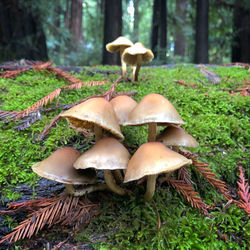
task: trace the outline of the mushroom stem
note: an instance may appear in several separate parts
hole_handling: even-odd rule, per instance
[[[157,175],[149,175],[147,178],[147,189],[145,194],[144,195],[144,200],[147,201],[151,200],[154,194],[155,190],[156,179]]]
[[[117,185],[112,174],[111,170],[104,170],[104,178],[107,185],[111,191],[120,195],[124,195],[126,194],[126,190],[122,188]]]
[[[155,187],[157,175],[149,175],[147,178],[147,187],[146,192],[144,196],[144,200],[147,201],[149,201],[153,196],[155,191]],[[148,126],[148,142],[154,142],[156,139],[157,123],[149,123]]]
[[[70,184],[65,184],[66,189],[67,190],[65,191],[74,196],[82,196],[88,193],[89,193],[97,191],[105,190],[109,189],[107,185],[103,183],[99,183],[99,184],[90,185],[84,186],[86,185],[81,186],[83,185],[78,186]]]
[[[125,80],[126,78],[126,74],[127,68],[126,64],[122,59],[122,55],[125,49],[125,47],[121,47],[120,50],[120,54],[122,69],[122,76]]]
[[[148,142],[152,142],[156,141],[156,135],[157,127],[157,123],[149,123],[148,126]]]
[[[138,81],[138,75],[141,65],[142,59],[142,55],[138,55],[137,58],[137,63],[135,67],[133,67],[133,79],[134,81]]]
[[[179,151],[179,146],[172,146],[172,150],[178,153]]]
[[[117,184],[119,184],[123,183],[123,177],[120,170],[118,169],[112,171],[114,177]]]
[[[96,125],[94,125],[95,142],[96,141],[97,142],[102,138],[103,134],[102,128],[100,126]]]

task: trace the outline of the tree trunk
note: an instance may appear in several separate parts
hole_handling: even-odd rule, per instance
[[[157,57],[158,43],[158,39],[159,25],[158,21],[159,11],[159,0],[154,0],[153,5],[152,25],[151,30],[151,49],[154,54],[155,58]]]
[[[72,41],[77,44],[78,44],[83,40],[82,29],[82,0],[72,0],[71,5],[71,18],[70,29],[72,36]]]
[[[208,36],[209,32],[208,30],[209,10],[209,0],[197,0],[196,5],[196,27],[195,48],[195,60],[194,58],[195,63],[207,63],[209,62],[208,53]]]
[[[159,41],[160,49],[159,58],[161,61],[165,61],[166,59],[167,41],[167,0],[160,0],[160,4],[159,19]]]
[[[104,24],[104,29],[103,50],[103,64],[107,64],[112,65],[116,64],[120,65],[120,57],[119,53],[111,53],[106,50],[106,44],[113,41],[114,40],[122,34],[122,1],[120,0],[105,0]]]
[[[70,14],[71,4],[71,0],[66,0],[66,8],[64,16],[64,20],[65,26],[66,29],[70,29]]]
[[[133,39],[135,42],[139,40],[139,11],[138,7],[139,3],[140,0],[135,0],[133,1],[134,3],[134,19],[133,34]]]
[[[234,13],[233,20],[233,31],[232,52],[232,62],[242,62],[249,63],[250,61],[250,9],[249,9],[244,5],[242,1],[238,0],[236,0],[235,3]]]
[[[42,28],[40,20],[38,15],[31,12],[31,9],[21,3],[17,0],[1,0],[0,3],[0,61],[12,60],[24,58],[34,60],[46,60],[48,59],[45,35]]]
[[[187,3],[188,3],[187,0],[176,0],[176,8],[177,26],[175,32],[175,38],[174,55],[177,55],[183,57],[185,56],[185,54],[186,38],[184,34],[184,28],[186,21]]]

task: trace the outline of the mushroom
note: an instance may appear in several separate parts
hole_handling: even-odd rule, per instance
[[[198,142],[190,135],[187,133],[186,133],[184,129],[178,126],[172,125],[171,125],[166,128],[158,135],[156,140],[163,143],[164,145],[168,146],[172,146],[172,149],[177,152],[179,151],[179,147],[181,146],[186,147],[190,147],[195,148],[199,146]]]
[[[178,113],[174,106],[163,96],[155,93],[151,93],[143,98],[131,112],[127,120],[123,125],[127,126],[128,125],[148,125],[148,141],[155,141],[156,137],[156,129],[157,125],[179,124],[177,125],[185,124]]]
[[[155,93],[151,93],[143,98],[138,104],[131,112],[129,115],[127,122],[124,123],[124,125],[148,125],[148,142],[152,142],[156,140],[157,125],[179,124],[184,124],[184,123],[174,106],[163,96]],[[148,183],[155,182],[156,176],[150,175],[146,178]]]
[[[107,51],[111,52],[112,53],[120,51],[120,55],[122,68],[122,75],[125,80],[126,76],[126,63],[123,61],[122,56],[123,53],[125,49],[133,45],[133,43],[128,39],[125,37],[121,36],[112,42],[107,44],[106,47]]]
[[[83,195],[87,192],[92,192],[98,190],[102,190],[108,187],[104,184],[89,185],[96,183],[96,176],[95,171],[78,171],[73,167],[73,163],[80,157],[81,153],[75,149],[66,147],[56,151],[43,161],[39,162],[32,166],[32,170],[38,175],[47,179],[56,181],[64,184],[68,193],[75,196],[79,196]]]
[[[120,195],[126,194],[125,190],[116,185],[113,178],[112,178],[110,170],[125,169],[127,168],[128,160],[129,162],[130,155],[127,149],[117,140],[113,138],[109,137],[108,138],[104,138],[100,140],[90,149],[85,152],[82,156],[78,158],[74,164],[75,169],[85,169],[94,168],[100,170],[104,170],[104,176],[106,183],[111,190],[112,191]]]
[[[108,101],[103,98],[92,98],[76,106],[75,106],[61,114],[61,116],[66,118],[72,125],[78,128],[89,129],[95,132],[95,139],[97,143],[103,136],[103,129],[109,132],[116,137],[123,140],[124,138],[122,134],[114,111],[112,105]],[[106,184],[109,185],[109,183],[113,183],[113,185],[108,187],[113,191],[117,190],[121,187],[117,186],[111,172],[107,169],[108,170],[104,170]]]
[[[137,180],[145,176],[148,176],[147,187],[144,197],[144,201],[148,201],[154,196],[155,188],[156,178],[158,174],[172,172],[177,169],[183,166],[188,165],[192,163],[192,161],[166,147],[162,143],[158,142],[149,142],[140,146],[131,158],[127,166],[124,183],[131,181]]]
[[[117,118],[120,125],[123,125],[127,120],[130,112],[134,109],[137,104],[137,102],[130,97],[125,95],[121,95],[112,99],[110,102],[113,107],[114,110]]]
[[[122,56],[122,60],[126,63],[132,66],[133,66],[133,79],[134,81],[138,81],[138,75],[141,65],[142,62],[151,62],[154,57],[154,56],[153,52],[149,49],[146,49],[142,43],[138,42],[132,46],[126,49],[125,50]]]

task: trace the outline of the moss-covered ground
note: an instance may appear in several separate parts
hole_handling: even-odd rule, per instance
[[[176,191],[165,184],[158,188],[154,197],[154,202],[144,203],[139,195],[144,193],[142,185],[134,190],[137,196],[125,197],[111,196],[101,204],[100,215],[94,218],[80,233],[76,234],[75,239],[79,242],[88,243],[99,249],[247,249],[250,238],[250,224],[245,213],[234,205],[225,208],[226,200],[214,190],[215,189],[190,167],[193,180],[196,184],[195,188],[200,194],[203,200],[209,204],[217,204],[211,211],[213,218],[207,218],[194,208],[180,195]],[[199,159],[209,164],[218,177],[226,182],[231,190],[235,190],[237,186],[238,174],[238,161],[242,163],[246,176],[249,176],[249,156],[247,152],[250,139],[249,133],[250,129],[249,117],[250,97],[244,97],[239,94],[233,96],[221,89],[235,89],[243,85],[242,81],[250,78],[250,73],[246,69],[237,67],[207,67],[221,78],[220,84],[211,84],[195,65],[181,65],[171,68],[141,68],[139,82],[120,82],[115,91],[127,91],[136,90],[137,94],[132,97],[138,101],[144,96],[153,92],[161,94],[171,101],[185,122],[184,129],[196,138],[200,145],[197,149],[191,151],[199,153]],[[37,121],[24,131],[17,131],[12,128],[16,126],[14,122],[0,128],[0,182],[1,198],[16,199],[20,194],[12,190],[17,184],[25,182],[34,187],[39,177],[31,171],[31,165],[49,156],[53,151],[66,145],[72,146],[84,152],[90,146],[82,135],[76,131],[69,128],[66,120],[60,120],[57,125],[51,129],[49,133],[43,141],[37,140],[45,127],[62,110],[58,109],[54,111],[42,113],[42,120]],[[57,88],[69,84],[50,73],[29,71],[11,79],[0,79],[0,110],[22,110],[28,107]],[[96,73],[91,76],[85,70],[77,76],[83,81],[106,80],[108,84],[94,87],[83,87],[77,90],[63,90],[60,95],[60,104],[74,103],[83,98],[106,91],[119,76],[114,74],[106,75]],[[124,143],[137,147],[146,141],[146,135],[147,131],[145,127],[126,127],[124,131],[125,139]],[[94,241],[92,236],[99,233],[105,233],[105,241]],[[183,80],[187,83],[196,84],[195,88],[184,86],[174,82],[173,80]],[[117,70],[119,67],[105,67],[101,66],[97,69],[109,70]],[[158,230],[158,216],[158,212],[161,220],[161,226]],[[56,100],[47,106],[55,106]]]

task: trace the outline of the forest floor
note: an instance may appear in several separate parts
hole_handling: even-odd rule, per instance
[[[250,225],[249,218],[244,211],[231,202],[227,200],[198,173],[193,165],[188,170],[194,183],[194,188],[205,203],[209,205],[209,218],[195,208],[180,194],[166,183],[157,182],[156,192],[152,201],[145,204],[142,198],[145,183],[138,185],[134,183],[126,185],[133,190],[133,195],[122,197],[106,192],[99,192],[89,195],[88,199],[98,205],[98,214],[87,223],[72,227],[57,225],[50,228],[45,227],[36,235],[9,245],[5,243],[0,245],[0,249],[73,249],[128,249],[248,249],[250,238]],[[234,199],[239,199],[237,181],[239,181],[239,164],[244,168],[246,178],[250,176],[249,159],[249,109],[250,105],[249,90],[239,90],[250,83],[250,73],[248,68],[233,66],[228,67],[213,65],[173,65],[157,67],[143,67],[139,74],[139,82],[120,81],[114,91],[119,92],[137,91],[132,97],[138,102],[148,93],[158,93],[164,95],[175,107],[186,124],[182,127],[200,143],[197,149],[187,149],[198,154],[198,160],[207,163],[220,180],[224,180]],[[63,189],[62,184],[42,179],[32,172],[31,166],[47,157],[57,149],[67,146],[71,146],[83,152],[90,148],[92,137],[87,138],[81,133],[69,127],[66,120],[61,119],[51,128],[46,136],[40,141],[41,134],[45,128],[62,110],[63,105],[73,103],[90,96],[101,94],[108,90],[119,76],[120,67],[98,66],[94,68],[69,68],[77,71],[76,77],[84,81],[105,81],[106,84],[91,87],[83,86],[79,89],[65,89],[49,104],[39,109],[39,118],[35,117],[13,122],[0,121],[0,183],[1,197],[0,210],[5,210],[10,202],[23,202],[62,193]],[[39,100],[59,88],[69,85],[66,81],[45,70],[34,71],[30,70],[12,78],[0,79],[0,111],[20,111],[26,109]],[[145,126],[139,127],[124,127],[123,132],[125,137],[124,144],[128,146],[131,154],[147,140],[147,130]],[[27,214],[22,211],[0,217],[0,239],[26,218]]]

